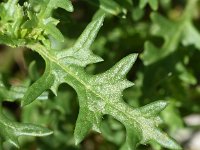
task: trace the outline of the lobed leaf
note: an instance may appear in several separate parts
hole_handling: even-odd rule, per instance
[[[141,57],[142,58],[145,65],[150,65],[168,56],[176,50],[180,42],[181,43],[185,46],[192,45],[193,45],[199,50],[200,50],[200,46],[199,42],[200,36],[199,32],[197,31],[192,23],[192,14],[195,4],[196,6],[197,1],[195,0],[190,0],[192,1],[188,1],[188,3],[187,7],[180,20],[179,20],[175,22],[167,19],[157,13],[152,13],[151,15],[151,19],[153,22],[152,32],[154,35],[163,37],[164,41],[164,43],[161,48],[156,47],[155,45],[149,42],[145,42],[145,49]]]
[[[130,150],[134,148],[139,144],[146,144],[154,141],[167,148],[174,149],[180,149],[180,146],[167,135],[159,129],[160,120],[159,113],[165,108],[167,104],[161,101],[157,102],[135,109],[130,106],[123,101],[123,90],[134,85],[134,84],[126,79],[127,74],[136,60],[138,54],[131,54],[122,59],[114,66],[106,72],[94,75],[89,74],[85,71],[85,67],[90,64],[97,63],[103,59],[93,53],[90,48],[103,22],[105,16],[95,17],[78,39],[76,43],[70,48],[62,51],[51,49],[50,43],[46,36],[53,36],[56,40],[61,41],[64,39],[61,33],[56,27],[58,21],[50,17],[53,10],[59,7],[69,11],[73,10],[70,0],[42,0],[30,1],[31,7],[26,2],[23,7],[18,5],[17,1],[10,1],[1,4],[1,8],[0,15],[4,17],[8,5],[14,8],[9,14],[19,13],[17,21],[10,22],[9,20],[0,20],[2,26],[0,34],[0,43],[7,44],[13,46],[24,46],[36,51],[44,58],[46,65],[44,74],[34,83],[28,88],[21,102],[22,106],[28,105],[40,96],[45,90],[50,89],[56,94],[58,86],[63,83],[67,83],[74,88],[78,95],[80,108],[74,134],[76,144],[79,144],[91,130],[101,132],[100,127],[103,115],[110,115],[122,123],[126,129],[126,140],[122,149]],[[53,133],[45,128],[36,125],[12,122],[0,112],[0,136],[9,141],[18,147],[18,137],[23,135],[36,136],[44,136]],[[170,50],[163,53],[158,51],[156,47],[152,46],[154,52],[158,52],[161,59],[175,50],[176,46],[177,41],[179,41],[182,34],[182,25],[175,23],[179,32],[172,38],[176,43],[172,42],[170,36],[175,33],[171,31],[165,33],[164,38],[167,42],[166,47]],[[164,32],[160,27],[161,24],[165,29],[166,20],[156,14],[152,14],[152,18],[156,25],[155,32],[158,35]],[[151,59],[146,61],[151,63],[159,59],[153,55]],[[187,42],[183,43],[197,43],[189,38],[185,38]],[[110,2],[100,1],[108,6]],[[37,8],[38,4],[41,4],[38,10]],[[192,36],[186,32],[186,36]],[[157,3],[150,3],[154,6]],[[169,25],[174,24],[169,21]],[[184,26],[187,26],[188,21]],[[144,60],[146,57],[144,53]]]
[[[30,87],[22,101],[23,106],[31,102],[42,93],[41,92],[48,88],[53,90],[55,92],[60,83],[67,83],[75,89],[78,95],[80,108],[78,117],[74,133],[76,144],[80,143],[91,130],[100,132],[100,127],[103,115],[107,114],[112,116],[121,122],[127,130],[126,142],[124,146],[126,148],[131,149],[135,147],[140,143],[144,144],[150,141],[155,141],[165,147],[173,149],[180,149],[180,147],[170,138],[158,128],[159,121],[158,113],[166,107],[166,103],[161,101],[140,108],[134,109],[125,103],[123,102],[122,95],[123,90],[133,85],[134,84],[126,79],[126,75],[131,68],[137,58],[137,54],[131,54],[119,61],[114,67],[103,73],[95,75],[91,75],[84,71],[85,66],[92,63],[99,62],[100,58],[94,55],[89,48],[102,24],[104,16],[94,19],[87,27],[72,48],[67,49],[55,53],[53,50],[48,50],[43,46],[38,44],[28,45],[28,47],[37,51],[45,59],[46,65],[46,70],[43,76]],[[37,88],[40,93],[33,91]],[[45,87],[38,85],[45,85]]]

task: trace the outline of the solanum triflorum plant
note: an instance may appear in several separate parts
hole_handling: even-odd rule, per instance
[[[107,71],[96,75],[88,74],[84,69],[87,65],[103,61],[103,59],[93,54],[90,48],[101,26],[103,25],[104,15],[97,15],[86,28],[72,47],[67,49],[59,50],[51,46],[53,40],[62,42],[64,38],[60,31],[56,27],[58,21],[51,16],[53,9],[60,7],[68,11],[73,11],[72,3],[68,0],[31,0],[22,6],[18,5],[18,0],[10,0],[0,4],[0,43],[13,47],[25,47],[33,50],[40,54],[45,61],[46,65],[45,71],[41,78],[39,79],[29,87],[21,101],[22,106],[28,105],[40,96],[45,90],[50,89],[56,94],[59,84],[66,83],[73,87],[77,93],[80,107],[79,113],[74,133],[75,144],[79,144],[86,136],[91,129],[100,133],[100,126],[103,115],[110,115],[122,123],[126,129],[126,139],[125,143],[122,147],[123,150],[134,150],[138,144],[146,144],[152,141],[159,143],[162,146],[171,149],[180,149],[179,145],[175,142],[165,133],[160,130],[158,126],[161,122],[159,114],[168,104],[164,101],[158,101],[140,108],[133,108],[124,102],[122,98],[122,91],[134,84],[126,79],[126,75],[131,68],[137,58],[137,54],[131,54],[121,60],[117,64]],[[17,138],[20,136],[44,136],[53,133],[46,128],[36,125],[14,122],[5,117],[1,108],[0,115],[0,135],[4,140],[8,140],[16,146],[19,147]]]

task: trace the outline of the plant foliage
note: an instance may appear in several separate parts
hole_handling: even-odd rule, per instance
[[[197,0],[188,0],[185,9],[182,13],[180,19],[172,21],[157,12],[152,12],[150,16],[152,23],[150,29],[148,23],[141,21],[133,29],[132,21],[136,20],[141,20],[144,14],[147,4],[155,11],[160,7],[167,12],[167,3],[160,3],[156,0],[142,0],[138,1],[138,5],[134,5],[134,1],[128,0],[123,2],[116,0],[109,1],[105,0],[94,1],[92,0],[86,0],[82,2],[87,5],[97,7],[98,11],[79,37],[75,40],[66,36],[74,28],[72,21],[67,23],[61,20],[63,14],[70,21],[69,14],[75,10],[70,0],[31,0],[23,2],[16,0],[9,0],[0,4],[0,44],[15,48],[23,47],[32,50],[38,54],[36,59],[32,58],[33,62],[29,65],[27,76],[20,85],[13,85],[9,87],[5,77],[5,72],[0,77],[0,142],[7,141],[19,148],[18,136],[45,136],[54,133],[49,137],[41,138],[42,143],[39,147],[43,149],[51,148],[52,149],[72,149],[74,144],[79,145],[90,135],[91,131],[101,133],[105,138],[114,143],[122,150],[130,150],[137,149],[141,144],[145,145],[150,144],[156,149],[166,148],[171,149],[181,149],[181,146],[159,127],[164,121],[171,129],[177,129],[178,125],[182,126],[182,121],[177,110],[177,101],[184,97],[185,91],[191,84],[195,85],[197,81],[193,74],[185,67],[190,59],[185,51],[182,55],[176,54],[181,43],[183,47],[192,46],[196,49],[200,50],[200,35],[197,29],[193,23],[193,19],[196,8]],[[106,57],[111,60],[118,57],[118,53],[109,51],[109,47],[115,49],[115,47],[105,45],[108,43],[117,47],[126,49],[137,43],[145,43],[145,48],[140,57],[145,66],[137,72],[135,84],[127,79],[128,74],[138,57],[138,53],[132,52],[120,60],[111,67],[111,61],[106,70],[95,64],[103,61],[102,57],[106,51]],[[12,103],[20,102],[19,108],[22,112],[20,117],[21,121],[17,121],[10,116],[9,111],[4,105],[7,102]],[[106,33],[107,37],[101,33],[96,40],[96,36],[100,29],[107,25],[107,21],[103,24],[105,17],[111,19],[113,16],[117,16],[120,25],[111,25]],[[164,41],[160,47],[153,44],[154,42],[144,38],[151,35],[156,44],[158,41],[153,36],[163,37]],[[120,134],[124,126],[126,135],[118,136],[121,138],[111,137],[108,133],[116,129],[116,134]],[[41,64],[43,58],[45,67],[42,76],[39,73],[37,64]],[[72,109],[70,105],[74,105],[75,94],[78,98],[78,110]],[[176,119],[175,124],[168,119],[166,114],[173,114]],[[164,80],[171,74],[179,74],[167,80]],[[78,113],[77,119],[70,119],[74,113]],[[166,100],[152,102],[153,98],[158,99],[162,98]],[[134,36],[141,38],[139,42],[134,42]],[[69,87],[60,90],[63,84],[69,85]],[[173,94],[165,95],[165,89],[169,91]],[[94,47],[102,50],[93,52]],[[133,20],[125,22],[126,21],[129,16]],[[45,138],[50,141],[46,146]],[[175,91],[179,85],[181,91]],[[73,132],[74,128],[74,134],[73,138],[69,135]],[[18,51],[18,49],[12,49],[12,51]],[[74,92],[70,87],[74,88],[76,95]],[[33,122],[36,124],[31,124],[26,122]],[[152,32],[147,33],[149,28]],[[171,84],[176,81],[178,84]],[[109,126],[108,122],[113,122]],[[67,24],[66,28],[63,24]],[[139,101],[144,100],[144,103]],[[183,85],[179,83],[182,81]],[[65,127],[68,120],[69,122]]]

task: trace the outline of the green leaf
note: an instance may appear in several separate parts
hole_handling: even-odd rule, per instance
[[[38,82],[36,82],[29,87],[22,100],[21,103],[22,106],[30,103],[34,100],[39,96],[53,84],[54,77],[50,73],[50,71],[48,67],[47,67],[45,72],[41,78],[36,81]],[[26,101],[23,100],[25,99]]]
[[[119,15],[117,14],[123,13],[123,7],[121,7],[118,3],[113,0],[108,0],[110,1],[106,0],[84,0],[94,5],[99,7],[101,9],[106,13],[114,15]]]
[[[189,23],[187,24],[185,29],[183,35],[182,43],[184,46],[193,45],[198,49],[200,50],[200,41],[199,43],[200,39],[200,34],[199,32],[194,26],[191,22],[187,22]]]
[[[140,0],[139,6],[141,7],[139,8],[144,8],[148,3],[153,10],[157,10],[158,8],[158,0]]]
[[[22,22],[23,16],[23,12],[22,7],[18,4],[18,0],[8,0],[7,3],[1,3],[0,6],[1,4],[0,18],[1,18],[0,22],[1,28],[0,33],[0,37],[2,33],[1,33],[3,30],[4,34],[5,34],[12,37],[12,38],[16,38],[19,34],[19,31],[20,25]],[[13,39],[9,38],[8,40],[4,39],[7,41],[11,41]],[[12,17],[15,15],[17,17]]]
[[[10,120],[4,115],[2,111],[2,107],[0,107],[0,137],[7,141],[11,143],[18,148],[19,148],[19,144],[18,139],[19,136],[46,136],[52,134],[53,132],[48,129],[44,127],[32,124],[26,123],[22,123],[14,122]]]
[[[0,103],[5,96],[6,94],[7,96],[7,90],[2,80],[2,76],[0,73]]]
[[[177,63],[176,66],[176,68],[179,73],[179,78],[183,81],[185,81],[183,82],[189,84],[193,85],[197,84],[197,80],[192,73],[187,70],[183,64],[179,63]]]
[[[73,7],[71,1],[69,0],[30,0],[30,3],[34,6],[40,6],[40,17],[46,18],[51,16],[51,14],[54,9],[61,8],[65,9],[67,11],[71,12],[73,11]]]
[[[136,130],[134,130],[130,127],[126,126],[126,133],[127,131],[126,135],[127,133],[126,138],[126,142],[125,140],[124,146],[123,144],[120,150],[129,150],[136,149],[137,146],[140,140],[139,138],[142,138],[138,136],[141,134]]]
[[[45,33],[52,36],[53,37],[58,40],[63,42],[64,40],[64,38],[62,34],[54,24],[50,23],[49,23],[45,25],[44,26],[43,28],[45,29]]]
[[[31,80],[34,81],[38,79],[39,77],[39,72],[37,72],[37,70],[36,61],[32,61],[29,66],[28,69],[28,73],[30,77]]]
[[[53,10],[60,7],[71,12],[72,10],[71,2],[67,0],[41,0],[31,0],[30,3],[25,3],[21,6],[15,1],[10,1],[1,4],[0,16],[5,19],[0,20],[0,31],[1,43],[13,46],[20,46],[29,48],[39,53],[45,61],[46,65],[45,71],[43,75],[27,89],[24,95],[24,89],[19,87],[12,88],[8,91],[5,86],[1,83],[0,92],[0,98],[10,97],[16,99],[23,97],[20,105],[24,106],[29,104],[40,97],[44,90],[51,89],[56,96],[59,84],[66,83],[73,87],[77,93],[79,100],[79,104],[80,108],[74,132],[75,143],[78,144],[84,139],[91,130],[101,132],[100,128],[103,115],[109,115],[119,121],[125,126],[126,132],[126,140],[122,149],[130,150],[140,144],[147,144],[153,142],[158,142],[161,146],[172,149],[180,149],[179,145],[175,142],[167,135],[159,129],[159,125],[162,121],[158,114],[167,106],[166,102],[160,101],[138,108],[133,108],[124,102],[122,97],[124,89],[128,88],[135,85],[126,79],[127,74],[136,60],[138,54],[131,54],[125,57],[110,69],[102,73],[93,75],[86,72],[84,67],[94,63],[101,62],[103,59],[92,52],[90,48],[100,28],[103,24],[104,17],[99,13],[87,27],[72,47],[62,50],[52,49],[48,37],[53,37],[59,41],[65,40],[61,33],[56,27],[59,21],[51,17]],[[197,40],[192,40],[191,36],[196,36],[194,28],[188,25],[191,21],[188,16],[180,22],[172,22],[167,20],[156,14],[152,14],[152,19],[155,25],[154,30],[155,35],[164,37],[167,46],[162,49],[171,49],[164,53],[160,52],[160,59],[164,58],[175,50],[179,41],[183,41],[180,35],[184,35],[184,44],[193,44],[198,47]],[[0,136],[9,141],[18,147],[18,137],[22,135],[39,136],[50,135],[52,132],[42,127],[30,124],[11,122],[1,111],[0,116]],[[117,15],[125,10],[120,5],[114,1],[109,1],[100,0],[99,7],[112,14]],[[167,30],[169,26],[176,26],[169,33],[163,30],[160,26]],[[182,34],[182,27],[190,27],[186,34]],[[159,50],[153,45],[149,44],[155,53]],[[150,53],[153,58],[147,57],[154,61],[159,59]],[[175,43],[170,39],[176,30],[177,33],[173,39]],[[152,7],[155,8],[157,2],[151,2]],[[13,14],[17,14],[17,20],[13,19]],[[13,8],[12,12],[9,8]],[[4,18],[8,15],[7,19]],[[192,31],[190,34],[188,31]]]
[[[80,143],[83,140],[90,130],[100,132],[100,127],[103,115],[107,114],[112,116],[123,124],[127,130],[125,148],[131,149],[135,147],[140,143],[145,144],[154,141],[167,148],[174,149],[180,149],[180,147],[170,138],[158,128],[158,124],[161,122],[158,115],[166,106],[166,102],[156,102],[140,108],[134,109],[125,103],[123,102],[122,95],[123,90],[133,85],[134,84],[126,79],[126,75],[131,68],[137,58],[137,54],[131,54],[124,58],[106,72],[100,74],[92,75],[85,72],[84,67],[89,64],[98,62],[103,60],[101,58],[93,54],[90,47],[95,38],[98,31],[102,25],[104,16],[94,19],[86,28],[75,44],[71,48],[60,51],[47,50],[43,45],[37,44],[31,44],[26,46],[36,51],[45,59],[46,65],[46,70],[43,76],[29,88],[22,101],[23,106],[28,104],[35,100],[45,89],[52,89],[56,93],[58,86],[62,83],[67,83],[74,88],[78,95],[80,108],[74,134],[76,144]]]
[[[26,43],[35,42],[39,41],[44,43],[48,43],[46,39],[46,36],[50,36],[54,37],[57,41],[63,42],[64,38],[62,34],[57,28],[56,26],[59,22],[59,21],[51,17],[52,11],[55,9],[60,7],[68,11],[73,11],[73,8],[70,0],[47,0],[37,1],[39,0],[33,1],[31,0],[30,3],[26,2],[25,2],[23,6],[19,5],[17,0],[14,1],[10,0],[9,1],[5,3],[1,3],[0,7],[1,9],[0,14],[0,18],[2,18],[0,21],[0,26],[1,24],[0,31],[0,43],[3,43],[13,47],[15,47],[23,45]],[[40,9],[35,11],[34,7],[40,7]],[[16,16],[15,18],[12,16]]]
[[[8,89],[4,84],[2,80],[1,73],[0,76],[0,102],[1,100],[8,101],[12,102],[23,98],[26,91],[27,91],[28,87],[28,85],[27,84],[17,85],[18,86],[14,85],[16,86],[13,85]],[[39,100],[44,100],[48,99],[48,93],[46,92],[42,92],[42,94],[38,97],[36,98]]]
[[[30,20],[28,20],[26,24],[27,24],[32,27],[34,27],[30,25],[34,24],[38,26],[38,28],[41,28],[46,32],[44,33],[53,37],[57,40],[63,42],[64,40],[64,38],[62,34],[57,28],[56,26],[59,22],[58,20],[54,19],[51,17],[52,13],[53,10],[58,8],[62,8],[66,10],[71,12],[73,11],[73,7],[71,1],[69,0],[47,0],[37,1],[39,0],[33,1],[31,0],[30,3],[34,6],[32,7],[40,6],[40,11],[36,19],[35,16],[35,15],[31,13],[29,13],[29,16]]]
[[[193,45],[199,50],[200,50],[200,46],[199,42],[200,38],[200,35],[192,24],[191,19],[183,16],[183,17],[184,18],[179,21],[175,22],[168,20],[162,16],[157,13],[151,13],[151,18],[154,24],[152,28],[152,32],[154,35],[163,37],[164,41],[164,43],[161,48],[156,47],[155,45],[149,42],[145,42],[145,48],[144,52],[141,56],[145,65],[149,65],[154,63],[166,57],[175,51],[176,51],[177,47],[178,47],[179,43],[183,43],[184,46]]]

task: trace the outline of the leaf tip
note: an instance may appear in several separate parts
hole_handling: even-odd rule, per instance
[[[127,62],[127,65],[126,66],[132,67],[136,60],[137,60],[138,54],[134,53],[132,54],[130,54],[125,58]]]
[[[19,106],[24,107],[29,104],[30,103],[28,103],[23,99],[22,98],[21,105]]]
[[[99,25],[102,26],[103,26],[103,22],[105,18],[105,14],[101,14],[103,15],[99,16],[95,19],[97,23],[101,24]]]
[[[164,100],[160,100],[156,102],[159,106],[160,108],[165,109],[169,103],[170,102],[162,101]]]
[[[75,139],[75,144],[76,146],[80,144],[82,141],[83,140],[77,137],[75,137],[74,141]]]
[[[52,135],[54,132],[51,130],[50,130],[43,135],[45,136]]]
[[[73,4],[72,6],[71,4],[68,8],[69,13],[70,12],[73,12],[74,10]]]
[[[52,91],[55,96],[57,96],[58,86],[58,85],[54,86],[53,86],[49,89]]]
[[[138,53],[135,53],[128,55],[132,58],[130,58],[134,63],[137,59],[139,54]]]
[[[18,141],[8,140],[9,143],[13,145],[18,149],[20,149],[20,146]]]
[[[172,139],[173,142],[172,142],[166,146],[164,147],[176,150],[182,150],[182,147],[176,142]]]
[[[45,136],[52,135],[54,132],[51,130],[47,128],[46,127],[44,131],[41,135],[41,136]]]

